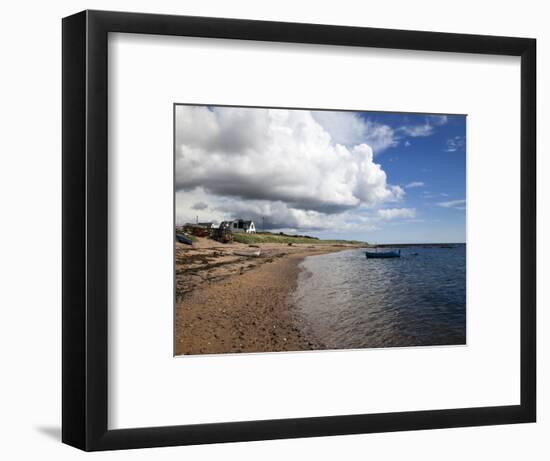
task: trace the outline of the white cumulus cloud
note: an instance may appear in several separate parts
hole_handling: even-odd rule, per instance
[[[218,209],[218,216],[235,215],[265,217],[283,227],[317,227],[331,216],[362,207],[375,207],[386,203],[399,201],[406,194],[402,188],[388,183],[386,173],[374,160],[373,147],[357,138],[358,142],[347,145],[336,141],[338,137],[317,120],[311,111],[268,109],[186,106],[176,107],[176,183],[178,215],[185,216],[187,207],[208,202],[213,217]],[[193,198],[192,203],[182,198],[187,194]]]
[[[356,145],[362,143],[368,144],[373,150],[375,155],[390,147],[396,146],[398,142],[395,132],[390,126],[362,118],[353,112],[333,111],[311,111],[313,117],[331,136],[331,138],[334,143],[350,146]]]

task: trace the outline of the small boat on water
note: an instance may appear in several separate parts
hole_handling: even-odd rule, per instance
[[[375,258],[399,258],[401,253],[399,252],[402,250],[398,249],[400,250],[382,251],[366,251],[366,256],[368,259]]]
[[[190,245],[194,244],[191,238],[183,234],[176,234],[176,239],[178,242]]]

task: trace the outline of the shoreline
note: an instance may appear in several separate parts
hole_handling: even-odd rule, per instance
[[[252,248],[243,244],[221,246],[204,241],[194,248],[176,247],[175,355],[297,351],[323,349],[323,344],[305,334],[306,328],[290,299],[296,287],[301,269],[298,265],[307,257],[363,247],[361,245],[345,244],[297,244],[290,246],[278,244],[260,244]],[[261,250],[261,257],[238,256],[232,253],[244,250]]]

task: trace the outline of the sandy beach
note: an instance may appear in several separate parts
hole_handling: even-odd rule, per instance
[[[307,256],[345,250],[358,246],[351,244],[297,244],[289,245],[264,243],[252,246],[238,243],[224,244],[202,237],[192,246],[176,243],[176,282],[175,351],[177,355],[265,352],[323,349],[320,339],[306,336],[303,322],[293,305],[290,295],[296,286],[300,262]],[[252,255],[260,249],[260,256]]]

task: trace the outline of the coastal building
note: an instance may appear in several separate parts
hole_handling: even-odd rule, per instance
[[[234,233],[244,232],[247,233],[256,233],[256,229],[253,221],[249,220],[237,219],[232,221],[223,221],[220,225],[220,229],[225,229],[230,230]]]

